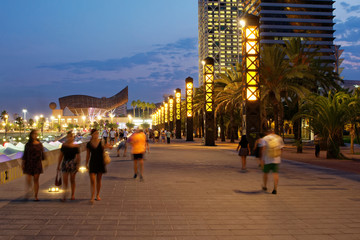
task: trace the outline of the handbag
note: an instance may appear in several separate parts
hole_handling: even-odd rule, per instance
[[[56,175],[55,182],[55,186],[61,186],[62,184],[62,177],[60,171],[58,170]]]
[[[105,165],[109,164],[111,161],[111,159],[108,152],[106,151],[104,151],[103,154],[103,160]]]

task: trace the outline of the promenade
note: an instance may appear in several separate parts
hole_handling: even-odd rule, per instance
[[[89,204],[89,178],[87,173],[77,173],[76,201],[59,202],[62,193],[48,193],[47,189],[53,185],[56,165],[50,166],[40,178],[41,183],[39,198],[40,202],[24,201],[24,177],[0,186],[0,239],[127,239],[155,239],[188,240],[199,239],[210,240],[214,239],[259,240],[347,240],[360,239],[360,178],[359,174],[312,165],[297,161],[284,160],[280,169],[280,179],[277,196],[272,194],[272,175],[268,187],[268,192],[261,191],[262,173],[258,166],[257,159],[248,157],[248,173],[240,172],[241,162],[235,151],[236,144],[219,144],[215,147],[206,147],[197,142],[174,141],[170,144],[151,144],[150,154],[146,155],[144,182],[133,179],[133,163],[130,157],[116,157],[115,149],[111,151],[112,161],[108,167],[108,173],[104,175],[101,196],[102,200]]]

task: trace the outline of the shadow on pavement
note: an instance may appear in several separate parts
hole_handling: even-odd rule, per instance
[[[247,195],[261,194],[268,193],[263,191],[262,190],[252,191],[246,191],[238,190],[234,190],[235,193],[240,194],[249,194]]]

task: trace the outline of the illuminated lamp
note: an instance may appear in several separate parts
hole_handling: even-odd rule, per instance
[[[209,57],[204,60],[203,61],[203,73],[204,79],[203,81],[205,97],[205,127],[204,131],[205,145],[208,146],[215,146],[215,133],[214,110],[214,59]]]
[[[244,95],[245,99],[245,110],[244,108],[245,122],[244,130],[243,134],[246,134],[251,149],[253,149],[253,146],[256,139],[256,135],[260,133],[261,129],[260,96],[260,78],[259,74],[260,58],[260,50],[259,17],[252,15],[245,15],[241,22],[242,26],[242,54],[243,80],[245,84],[245,91]]]
[[[187,132],[186,137],[186,141],[193,141],[193,78],[189,77],[185,79],[186,87],[186,116],[187,120],[186,122],[187,128],[186,126]]]
[[[181,89],[177,88],[175,91],[175,123],[176,131],[175,136],[176,134],[176,139],[181,139]]]

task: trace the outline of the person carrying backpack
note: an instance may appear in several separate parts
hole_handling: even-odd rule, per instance
[[[261,148],[261,165],[263,169],[263,184],[262,189],[267,192],[267,184],[268,174],[271,170],[273,172],[274,184],[274,188],[271,194],[277,194],[277,187],[279,178],[278,174],[279,168],[281,161],[281,156],[282,148],[284,147],[284,143],[282,138],[274,133],[272,130],[269,130],[263,140]]]

